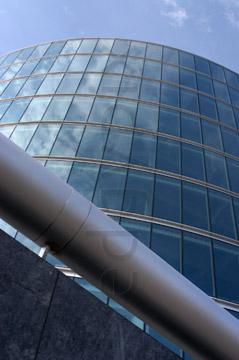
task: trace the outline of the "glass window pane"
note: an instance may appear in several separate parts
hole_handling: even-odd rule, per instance
[[[78,86],[83,75],[84,74],[65,74],[58,88],[56,93],[67,94],[75,93]]]
[[[154,174],[129,169],[126,187],[125,194],[123,209],[124,211],[146,215],[151,216],[152,212],[152,207],[154,179]]]
[[[177,87],[166,84],[162,84],[161,89],[161,98],[160,102],[167,105],[172,106],[179,107],[179,90]]]
[[[178,50],[169,48],[168,47],[164,47],[163,56],[163,61],[171,63],[178,65]]]
[[[85,71],[85,70],[90,58],[90,55],[75,55],[68,69],[68,71]]]
[[[112,39],[99,39],[99,40],[94,51],[94,52],[103,53],[110,53],[114,40]]]
[[[129,55],[134,56],[143,57],[145,56],[146,44],[147,43],[143,43],[137,42],[132,41],[130,46]]]
[[[239,176],[239,162],[229,158],[226,158],[227,164],[228,172],[231,188],[232,191],[239,193],[239,180],[238,182]]]
[[[104,123],[111,123],[112,114],[115,106],[115,99],[102,98],[96,97],[95,100],[93,107],[90,114],[89,121],[89,122]]]
[[[99,169],[99,165],[95,164],[91,164],[85,163],[75,162],[72,169],[68,182],[76,191],[80,192],[80,194],[84,196],[91,202],[92,198],[98,174]]]
[[[1,68],[0,71],[0,79],[2,80],[3,80],[2,75],[4,74],[7,69],[8,68]],[[2,78],[2,79],[1,79],[1,78]]]
[[[67,71],[69,65],[73,58],[73,56],[58,56],[56,60],[50,71],[51,72],[63,72]]]
[[[7,64],[11,64],[19,55],[21,51],[16,51],[18,52],[14,52],[8,55],[4,61],[3,60],[2,66],[6,65]]]
[[[213,80],[214,89],[215,91],[215,95],[216,97],[221,99],[227,102],[231,102],[230,101],[228,92],[227,87],[226,85],[220,83],[220,82]]]
[[[128,98],[133,98],[137,99],[138,97],[140,88],[141,80],[136,78],[126,77],[124,76],[121,83],[119,95],[120,96]]]
[[[1,118],[4,114],[8,108],[9,106],[12,102],[13,101],[3,101],[5,102],[0,102],[0,120]]]
[[[84,288],[99,299],[105,303],[107,303],[107,295],[106,295],[98,289],[84,279],[82,278],[74,278],[74,281]]]
[[[239,86],[239,81],[238,83],[237,75],[231,71],[227,69],[224,68],[224,70],[226,78],[228,84],[232,86],[237,87]]]
[[[182,143],[182,175],[192,178],[200,180],[205,181],[204,164],[203,149],[190,145],[191,144]]]
[[[198,90],[205,93],[212,95],[214,95],[214,93],[212,85],[212,80],[209,78],[205,76],[198,74],[197,73],[197,78]]]
[[[11,82],[9,84],[2,94],[0,98],[3,99],[8,98],[12,98],[16,96],[26,81],[26,79],[17,79],[19,80],[14,80]]]
[[[82,40],[70,40],[69,42],[68,40],[64,47],[62,51],[61,50],[61,54],[72,54],[76,52]]]
[[[232,87],[228,87],[231,99],[231,103],[235,106],[239,107],[239,91],[231,88]]]
[[[222,132],[222,136],[224,145],[224,149],[226,153],[228,153],[237,157],[239,157],[239,140],[238,133],[235,132],[224,127],[221,127]]]
[[[152,328],[146,324],[146,333],[148,334],[165,346],[178,355],[181,356],[181,350],[175,345],[167,339],[164,337],[158,332],[157,332]]]
[[[239,301],[239,277],[235,275],[239,273],[239,247],[224,243],[220,241],[213,240],[214,255],[216,280],[217,296],[220,298],[230,301],[238,303]]]
[[[224,82],[225,82],[224,72],[222,67],[214,63],[210,63],[211,72],[212,76],[213,77]]]
[[[183,275],[186,277],[198,287],[210,296],[215,296],[213,288],[213,269],[211,247],[211,239],[206,237],[191,233],[183,232]]]
[[[177,84],[179,83],[179,72],[178,67],[172,66],[167,64],[163,64],[162,67],[162,80]]]
[[[11,123],[18,122],[25,111],[31,99],[18,99],[20,100],[15,100],[13,101],[4,115],[1,120],[1,123]]]
[[[126,63],[124,71],[125,74],[135,75],[138,76],[142,76],[142,73],[144,61],[143,59],[132,58],[128,57]]]
[[[147,45],[146,57],[151,59],[162,60],[162,46],[158,45],[150,44]]]
[[[180,69],[180,84],[184,86],[186,86],[191,88],[196,89],[196,79],[195,74],[194,72],[183,69]]]
[[[134,134],[130,131],[114,129],[110,129],[110,130],[105,151],[104,155],[104,159],[109,160],[118,161],[128,163],[129,159],[130,152],[132,139],[132,134]]]
[[[170,228],[164,226],[153,224],[152,226],[151,249],[164,260],[178,271],[180,271],[180,265],[181,231],[176,229]]]
[[[1,83],[0,84],[0,94],[2,94],[5,89],[11,82],[9,81]]]
[[[115,40],[112,50],[113,55],[114,54],[127,55],[130,43],[130,41],[120,40]]]
[[[13,78],[15,75],[23,65],[22,63],[18,63],[13,65],[8,68],[7,69],[1,77],[1,80],[5,80]]]
[[[11,135],[15,127],[16,126],[3,126],[5,127],[0,127],[0,133],[1,133],[8,138],[10,138]]]
[[[180,89],[181,99],[181,108],[189,111],[197,113],[199,112],[198,103],[198,97],[197,93],[186,90],[182,88]]]
[[[15,144],[19,146],[24,150],[26,149],[37,127],[37,125],[26,125],[22,126],[17,126],[14,131],[10,138]]]
[[[35,47],[29,47],[31,48],[26,48],[22,50],[18,57],[17,57],[15,61],[17,62],[18,61],[23,61],[27,59],[28,59],[28,58],[33,51],[34,51]]]
[[[208,212],[207,195],[207,191],[204,187],[194,184],[183,181],[183,221],[184,224],[192,226],[198,228],[209,230],[209,219]]]
[[[59,97],[53,97],[53,98],[43,118],[43,121],[50,120],[64,120],[65,116],[70,105],[72,100],[72,97],[61,96]]]
[[[150,231],[151,227],[150,223],[148,223],[141,221],[130,219],[125,218],[121,218],[120,225],[130,233],[137,239],[141,241],[142,243],[148,247],[149,247],[150,237]]]
[[[25,76],[30,75],[36,66],[38,64],[39,60],[33,60],[25,62],[17,74],[18,77],[23,76]]]
[[[63,41],[59,42],[55,42],[50,45],[48,49],[44,55],[45,56],[56,55],[60,53],[65,44],[65,42]]]
[[[234,118],[233,113],[232,107],[228,105],[221,103],[223,102],[217,101],[217,105],[219,117],[220,122],[224,123],[235,128],[236,127]]]
[[[21,119],[21,122],[36,121],[40,121],[49,103],[52,98],[50,97],[41,97],[37,98],[33,98],[31,102]]]
[[[156,62],[147,60],[145,60],[143,76],[160,80],[161,78],[161,63]]]
[[[103,154],[108,133],[108,128],[103,127],[87,126],[86,126],[81,143],[79,149],[77,153],[77,157],[101,159]]]
[[[126,59],[126,57],[114,56],[110,56],[108,60],[107,66],[106,67],[105,72],[116,73],[123,73],[124,68]]]
[[[154,198],[154,205],[153,216],[159,218],[177,222],[181,222],[181,181],[177,179],[170,178],[165,176],[156,175],[156,180]]]
[[[234,197],[231,199],[233,199],[234,211],[235,218],[237,229],[237,239],[239,239],[239,199]]]
[[[238,110],[234,108],[235,109],[233,109],[236,122],[238,130],[239,128],[239,110]]]
[[[98,94],[114,96],[117,96],[119,90],[119,86],[121,81],[121,76],[111,75],[104,74],[102,78],[98,92]]]
[[[207,172],[207,182],[225,188],[229,188],[228,183],[227,172],[226,168],[225,159],[222,155],[217,154],[210,151],[205,150],[206,174]]]
[[[207,75],[210,75],[209,62],[206,60],[202,58],[195,56],[195,60],[196,70]]]
[[[35,95],[44,78],[44,76],[35,76],[37,77],[32,77],[28,79],[24,85],[21,90],[18,94],[18,96],[24,96]]]
[[[202,142],[201,137],[200,118],[190,115],[182,113],[181,114],[181,134],[182,138],[183,138],[194,141],[200,143]]]
[[[167,171],[175,173],[180,173],[180,143],[176,141],[169,139],[158,137],[158,144],[157,157],[156,166],[158,169]]]
[[[121,210],[122,206],[126,177],[127,168],[122,168],[102,165],[101,167],[93,200],[93,202],[97,207],[103,208]]]
[[[17,231],[17,230],[4,221],[5,220],[0,219],[0,229],[7,233],[8,234],[13,237],[16,235]]]
[[[194,65],[194,56],[188,53],[186,53],[182,51],[179,52],[180,58],[180,65],[191,69],[194,70],[195,66]]]
[[[84,127],[83,126],[67,125],[63,125],[61,128],[53,147],[52,152],[51,150],[51,155],[56,156],[75,156],[79,143],[81,139]]]
[[[38,64],[35,68],[33,72],[33,74],[38,74],[45,73],[49,72],[49,71],[52,66],[52,65],[55,61],[56,57],[50,57],[52,58],[42,59],[40,60]]]
[[[112,122],[114,124],[120,125],[133,127],[135,122],[135,116],[137,107],[137,103],[135,102],[123,100],[117,100],[115,109]]]
[[[16,240],[29,249],[35,253],[38,254],[40,250],[40,247],[36,244],[34,243],[19,232],[18,231],[16,238]]]
[[[37,46],[33,52],[29,57],[29,59],[34,58],[42,57],[50,45],[51,44],[45,44]]]
[[[135,127],[144,129],[148,130],[157,131],[158,125],[158,115],[159,107],[157,106],[147,104],[139,103],[138,104],[138,109],[137,114],[136,123]]]
[[[236,234],[235,220],[234,218],[231,197],[226,194],[220,193],[220,192],[209,189],[209,200],[211,219],[211,228],[212,232],[220,234],[234,239],[237,237]]]
[[[220,126],[217,124],[215,124],[206,120],[202,119],[201,124],[202,122],[203,141],[204,144],[206,145],[223,151],[221,135],[220,130]]]
[[[147,100],[145,101],[157,102],[157,103],[159,102],[160,88],[160,82],[157,82],[149,80],[142,80],[142,82],[140,94],[140,99]]]
[[[180,127],[179,129],[180,123],[179,124],[180,118],[180,113],[177,111],[169,109],[163,108],[161,106],[160,111],[159,128],[159,132],[160,132],[176,136],[179,136],[180,132]]]
[[[84,74],[80,83],[77,93],[84,94],[95,94],[97,91],[102,75],[100,74]]]
[[[92,97],[87,97],[75,96],[73,100],[68,111],[65,119],[71,121],[83,121],[83,122],[87,121],[89,114],[94,98]]]
[[[39,125],[38,128],[33,137],[28,148],[27,147],[27,152],[32,155],[48,155],[56,138],[57,135],[60,128],[60,125]]]
[[[96,39],[84,39],[81,44],[77,52],[78,53],[92,53],[94,50],[96,44],[98,40]]]
[[[62,80],[63,74],[58,74],[56,75],[47,75],[44,80],[37,93],[38,94],[51,94],[55,93],[56,90],[61,80]]]
[[[46,165],[46,169],[47,168],[51,171],[63,181],[66,182],[68,178],[72,166],[72,162],[68,161],[47,161]]]
[[[132,148],[131,152],[130,163],[136,164],[141,166],[145,166],[153,168],[155,168],[156,143],[157,137],[153,135],[146,134],[140,133],[135,132],[134,134]]]
[[[218,120],[217,117],[217,113],[216,109],[215,100],[212,99],[208,97],[204,96],[200,94],[199,94],[200,112],[201,114],[205,116],[213,119]]]
[[[100,55],[92,55],[88,64],[86,71],[99,72],[103,72],[105,68],[108,58],[108,56]]]

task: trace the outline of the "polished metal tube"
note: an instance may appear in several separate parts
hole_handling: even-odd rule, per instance
[[[198,360],[237,360],[239,352],[239,322],[231,315],[144,245],[68,185],[63,182],[0,133],[0,216],[9,223],[41,246],[48,246],[53,254],[76,272],[92,283],[159,332]]]

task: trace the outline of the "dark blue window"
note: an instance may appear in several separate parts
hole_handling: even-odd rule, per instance
[[[96,206],[103,208],[121,210],[122,204],[125,185],[127,169],[126,168],[122,168],[102,165],[100,170],[93,201]]]
[[[239,162],[229,158],[226,158],[228,170],[229,177],[231,189],[232,191],[237,192],[239,193]]]
[[[77,157],[80,157],[101,159],[103,154],[104,149],[106,140],[108,133],[108,128],[103,127],[87,126],[86,126],[79,149],[77,153]]]
[[[163,61],[171,63],[178,65],[178,50],[166,47],[164,47],[163,52]]]
[[[219,117],[220,122],[221,122],[235,128],[236,127],[234,118],[233,113],[232,107],[223,103],[219,101],[217,101],[217,105]]]
[[[158,142],[156,166],[158,169],[167,171],[175,173],[180,173],[180,143],[176,141],[169,139],[158,137]]]
[[[202,125],[203,139],[203,143],[208,146],[215,148],[219,150],[223,150],[222,143],[220,128],[218,124],[213,123],[206,120],[202,119]]]
[[[228,183],[227,173],[225,160],[224,156],[218,154],[207,150],[205,150],[206,174],[207,172],[207,182],[225,188],[229,188]]]
[[[222,127],[222,134],[225,152],[226,152],[232,155],[239,157],[239,140],[238,133],[235,132],[224,127]]]
[[[181,108],[192,112],[197,113],[199,112],[198,103],[198,97],[197,93],[181,88],[180,90],[181,98]]]
[[[234,302],[239,303],[239,276],[237,276],[239,272],[239,247],[228,244],[215,240],[213,240],[214,253],[215,269],[216,281],[217,295],[219,298]]]
[[[205,179],[204,167],[204,163],[203,150],[200,148],[190,145],[191,144],[182,143],[182,175],[204,181]]]
[[[194,72],[183,69],[180,68],[180,84],[184,86],[190,87],[191,88],[196,89],[196,79],[195,74]]]
[[[217,114],[216,109],[215,100],[212,99],[203,95],[199,94],[200,112],[203,115],[210,118],[217,120]]]
[[[155,217],[173,221],[180,222],[181,218],[181,184],[180,180],[167,177],[166,176],[156,175],[156,179],[154,199],[154,205],[153,216]]]
[[[214,89],[215,91],[215,95],[216,97],[221,99],[227,102],[230,102],[229,96],[227,88],[227,86],[217,81],[213,80]]]
[[[160,132],[176,136],[179,136],[180,130],[179,116],[180,116],[178,111],[173,110],[164,108],[161,107],[160,110],[159,128],[159,132]]]
[[[237,239],[239,239],[239,199],[234,197],[233,196],[233,201],[234,209],[235,219],[237,227]]]
[[[172,66],[173,65],[163,64],[162,69],[162,80],[172,83],[178,84],[179,82],[179,72],[178,67]]]
[[[231,71],[226,69],[224,69],[225,74],[226,78],[228,84],[232,86],[237,87],[239,86],[239,81],[238,83],[237,75]]]
[[[205,93],[212,95],[214,95],[212,84],[212,80],[209,78],[200,74],[197,74],[197,76],[198,90]]]
[[[225,82],[225,78],[224,74],[223,69],[222,67],[214,63],[210,63],[212,77],[213,77],[224,82]]]
[[[179,52],[180,58],[180,65],[191,69],[193,70],[195,69],[194,60],[194,56],[188,53],[186,53],[182,51]]]
[[[194,184],[183,181],[183,197],[182,201],[183,205],[183,223],[197,228],[201,228],[207,230],[209,230],[208,206],[207,201],[207,191],[204,187]]]
[[[152,228],[151,249],[164,260],[178,271],[180,271],[180,259],[181,237],[181,231],[176,229],[170,228],[164,226],[153,224]]]
[[[239,107],[239,91],[231,88],[232,87],[228,87],[231,99],[232,104],[235,106]]]
[[[135,127],[140,128],[148,130],[157,131],[158,127],[158,115],[159,107],[157,106],[141,103],[138,104],[138,109],[137,114]]]
[[[212,232],[216,233],[232,238],[237,238],[236,233],[235,221],[234,217],[232,204],[232,200],[230,196],[211,189],[209,189],[209,200],[211,220],[211,228]]]
[[[160,102],[163,104],[164,104],[177,107],[179,106],[179,88],[177,87],[166,84],[162,84],[161,87],[161,98]]]
[[[141,241],[142,243],[148,247],[149,247],[150,237],[150,231],[151,227],[150,223],[145,222],[141,221],[133,220],[134,219],[121,218],[120,225],[124,228],[130,233],[137,239]]]
[[[198,287],[209,295],[211,296],[215,296],[213,285],[213,267],[212,262],[211,243],[211,239],[206,237],[195,234],[184,232],[183,235],[183,274]]]
[[[182,113],[181,114],[181,136],[186,139],[194,141],[200,143],[202,142],[201,136],[200,119],[200,118],[190,115]]]
[[[150,173],[129,169],[126,187],[125,194],[123,209],[124,211],[141,214],[151,216],[152,214],[152,204],[153,196],[152,198],[154,183],[154,175]]]
[[[148,167],[155,168],[156,143],[157,137],[153,135],[146,134],[135,132],[134,134],[132,148],[130,160],[130,163]]]
[[[195,60],[196,70],[203,73],[207,75],[210,75],[209,62],[206,60],[202,58],[195,56]]]

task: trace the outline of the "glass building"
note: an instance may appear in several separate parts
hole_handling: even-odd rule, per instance
[[[25,48],[0,57],[0,131],[62,179],[67,182],[176,269],[239,319],[239,109],[239,74],[201,57],[169,47],[146,42],[115,39],[99,39],[93,38],[51,42]],[[145,324],[69,269],[48,253],[47,260],[147,332],[186,359],[192,359]],[[38,254],[40,248],[1,220],[1,228]]]

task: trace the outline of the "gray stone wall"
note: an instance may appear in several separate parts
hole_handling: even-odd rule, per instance
[[[118,314],[113,310],[37,256],[0,230],[0,360],[7,360],[87,360],[176,360],[180,358]]]

